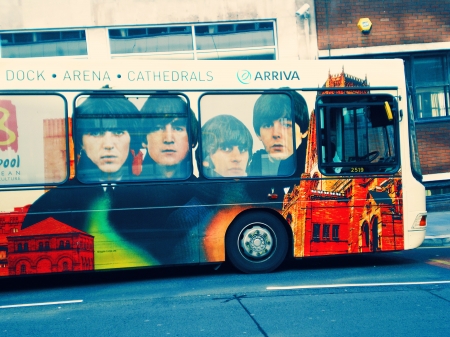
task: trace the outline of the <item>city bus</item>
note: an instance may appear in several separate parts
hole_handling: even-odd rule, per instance
[[[412,107],[408,96],[402,60],[226,61],[64,60],[8,60],[0,61],[0,276],[10,276],[201,264],[229,263],[243,273],[262,273],[274,271],[287,259],[349,254],[375,253],[417,248],[424,241],[426,226],[425,193],[418,156]]]

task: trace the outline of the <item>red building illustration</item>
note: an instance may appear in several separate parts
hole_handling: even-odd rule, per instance
[[[30,274],[58,272],[73,271],[85,271],[94,269],[94,237],[56,220],[50,217],[27,228],[7,236],[8,243],[7,260],[9,275]]]
[[[15,207],[13,212],[7,213],[0,213],[0,276],[8,276],[8,263],[7,259],[8,253],[8,245],[7,236],[11,235],[20,231],[21,226],[30,205],[22,207]]]
[[[395,178],[389,177],[366,177],[340,178],[332,177],[328,179],[319,172],[318,167],[315,112],[311,112],[306,167],[299,185],[294,187],[293,191],[285,195],[282,214],[288,221],[293,228],[294,238],[294,253],[295,257],[355,253],[374,251],[398,250],[404,248],[402,204],[401,172],[397,173]],[[323,87],[338,87],[367,86],[367,80],[359,80],[345,74],[343,70],[340,75],[330,76]],[[321,94],[342,94],[344,91],[325,91]],[[361,90],[357,92],[346,89],[345,93],[360,94]]]
[[[69,144],[70,177],[74,177],[74,149],[72,135],[72,118],[68,118],[68,131],[66,128],[65,119],[45,119],[43,122],[44,146],[44,162],[45,182],[57,182],[64,181],[67,177],[67,161],[66,138],[68,132]]]

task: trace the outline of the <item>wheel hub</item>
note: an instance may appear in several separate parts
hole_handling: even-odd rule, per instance
[[[271,233],[266,229],[262,227],[258,226],[254,226],[254,227],[246,229],[243,233],[240,243],[243,253],[249,257],[258,259],[263,258],[270,254],[273,246],[273,239]]]

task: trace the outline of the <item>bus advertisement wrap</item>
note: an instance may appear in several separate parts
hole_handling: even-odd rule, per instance
[[[413,177],[410,167],[407,119],[402,120],[404,76],[399,62],[378,61],[387,68],[382,74],[376,66],[362,67],[362,62],[341,61],[279,64],[270,62],[240,63],[237,68],[232,62],[195,62],[184,70],[179,62],[155,64],[151,72],[137,71],[145,65],[119,62],[103,64],[98,73],[81,70],[100,66],[89,61],[62,64],[56,70],[47,64],[33,64],[39,70],[31,71],[24,65],[0,63],[2,88],[11,88],[0,92],[0,276],[189,264],[230,262],[242,272],[267,272],[276,269],[287,256],[301,257],[414,249],[423,239],[426,231],[416,222],[426,216],[423,186]],[[155,73],[162,82],[166,77],[173,85],[154,90]],[[404,199],[404,189],[423,197],[423,201]],[[326,73],[325,77],[314,76],[314,68]]]

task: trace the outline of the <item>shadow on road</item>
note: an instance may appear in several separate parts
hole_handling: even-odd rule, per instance
[[[27,289],[28,290],[97,284],[102,284],[139,281],[140,280],[185,278],[190,277],[216,275],[239,274],[241,273],[227,263],[223,263],[218,269],[218,265],[207,265],[175,266],[169,267],[126,270],[68,273],[68,274],[34,275],[4,278],[0,278],[0,292]],[[409,251],[391,252],[323,257],[310,257],[297,260],[291,259],[284,262],[276,272],[284,272],[292,270],[324,270],[372,267],[392,266],[410,264],[419,264],[428,258],[434,257],[438,251],[443,251],[446,255],[450,255],[450,249],[440,248],[442,249],[422,249]]]

